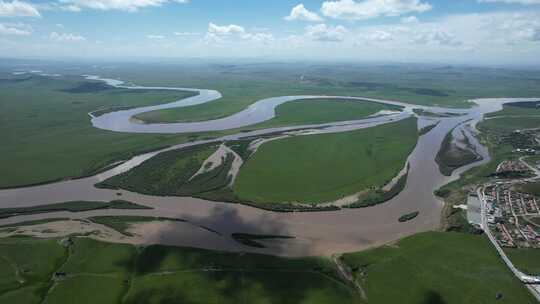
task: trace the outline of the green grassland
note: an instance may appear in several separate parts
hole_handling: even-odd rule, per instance
[[[540,116],[540,108],[535,106],[536,102],[527,102],[515,103],[511,102],[503,105],[503,109],[499,111],[487,114],[486,117],[512,116]]]
[[[521,185],[518,186],[518,190],[522,192],[531,194],[536,196],[540,196],[540,182],[536,181],[534,182],[529,182],[525,184]]]
[[[0,303],[39,303],[46,293],[51,283],[49,280],[52,274],[65,260],[67,256],[66,250],[53,239],[42,240],[26,238],[8,238],[0,240]]]
[[[505,248],[505,252],[511,260],[514,265],[519,269],[524,272],[533,275],[540,275],[540,249],[530,248],[521,248],[517,249],[511,248]]]
[[[497,117],[485,120],[482,124],[486,128],[490,129],[495,132],[511,132],[515,130],[528,129],[536,128],[540,128],[540,116],[536,117],[530,116],[523,116],[521,117]]]
[[[242,254],[186,248],[155,246],[139,248],[129,245],[104,243],[84,238],[72,238],[73,242],[67,249],[59,245],[56,240],[10,238],[0,240],[0,247],[16,250],[28,249],[28,244],[32,244],[34,249],[31,257],[25,255],[17,261],[17,266],[24,266],[33,271],[40,271],[43,275],[36,278],[32,284],[18,284],[16,274],[6,265],[0,264],[3,269],[0,285],[0,301],[9,300],[13,303],[39,303],[45,298],[44,303],[227,303],[336,303],[362,303],[356,291],[340,280],[335,268],[329,259],[316,257],[291,259],[252,254]],[[26,259],[34,257],[31,265],[23,264]],[[50,249],[51,253],[49,258],[36,258],[45,255]],[[58,274],[54,283],[50,279],[54,272]],[[30,290],[36,286],[43,286],[38,292]],[[1,256],[8,255],[7,251],[0,251]]]
[[[428,304],[475,303],[534,303],[533,297],[505,266],[485,236],[456,233],[428,232],[406,238],[394,244],[358,253],[345,254],[342,259],[353,271],[355,277],[365,290],[369,303],[424,303]],[[497,293],[502,294],[502,299],[495,301]]]
[[[226,116],[239,111],[256,101],[264,98],[287,95],[317,94],[332,95],[346,95],[393,99],[423,105],[439,105],[456,107],[471,106],[467,99],[481,97],[529,96],[540,96],[540,89],[538,85],[540,74],[536,71],[522,71],[506,69],[456,66],[404,65],[387,65],[333,64],[298,62],[285,62],[263,63],[236,61],[226,62],[170,62],[158,64],[120,64],[113,70],[104,70],[99,73],[109,77],[131,80],[137,84],[152,85],[166,85],[216,89],[222,93],[223,98],[212,103],[179,109],[164,110],[155,116],[164,121],[188,121],[212,119]]]
[[[124,159],[147,150],[166,146],[188,140],[185,136],[136,134],[125,134],[105,131],[93,128],[87,113],[105,107],[121,105],[140,106],[174,101],[187,95],[182,92],[116,89],[107,87],[88,92],[73,91],[88,82],[78,78],[63,77],[59,79],[36,76],[0,79],[0,138],[2,143],[0,147],[0,166],[4,172],[11,172],[0,176],[0,187],[11,187],[26,184],[38,183],[70,177],[84,176],[97,170],[114,161]]]
[[[392,179],[403,167],[408,156],[414,147],[418,137],[416,119],[410,118],[398,122],[366,129],[334,134],[326,134],[294,137],[269,142],[261,146],[257,152],[247,161],[241,169],[234,185],[234,191],[241,200],[264,203],[273,202],[303,202],[316,203],[329,201],[373,187],[379,187]]]
[[[427,232],[406,238],[394,244],[356,253],[345,254],[340,259],[352,272],[355,279],[365,292],[368,301],[350,284],[341,279],[333,262],[326,257],[284,258],[255,254],[235,253],[156,245],[145,247],[101,242],[85,238],[76,238],[60,243],[57,239],[11,238],[0,239],[0,302],[6,303],[202,303],[356,303],[385,304],[389,303],[422,304],[494,303],[498,292],[503,296],[497,303],[533,303],[533,298],[502,262],[485,237],[458,233]]]

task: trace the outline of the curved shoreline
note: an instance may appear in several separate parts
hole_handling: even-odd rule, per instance
[[[53,213],[0,219],[0,225],[30,220],[59,217],[78,218],[100,215],[147,215],[188,219],[192,222],[220,232],[224,238],[216,241],[215,233],[198,231],[196,241],[190,234],[190,230],[178,223],[174,227],[162,225],[151,231],[142,230],[144,244],[186,245],[209,249],[256,252],[288,256],[329,255],[335,253],[360,250],[384,244],[415,233],[436,229],[440,224],[440,216],[443,204],[432,192],[440,187],[459,178],[462,172],[489,161],[489,154],[473,135],[470,140],[480,154],[487,154],[482,160],[457,169],[449,177],[441,176],[434,158],[446,133],[456,126],[462,128],[467,120],[474,127],[484,114],[499,110],[505,102],[535,100],[531,98],[504,99],[476,99],[477,107],[463,110],[418,106],[401,103],[396,105],[405,105],[405,111],[399,114],[344,122],[265,129],[229,135],[213,139],[186,143],[138,155],[107,171],[88,177],[32,187],[0,190],[0,197],[3,207],[17,207],[41,205],[57,202],[78,200],[107,201],[119,198],[155,208],[147,211],[127,210],[112,210],[75,213]],[[238,204],[214,202],[188,197],[156,197],[120,190],[96,189],[94,184],[109,177],[127,171],[148,159],[162,152],[210,142],[224,141],[285,131],[318,128],[317,132],[332,133],[370,127],[410,117],[413,108],[424,108],[433,111],[456,111],[466,115],[436,119],[441,122],[429,132],[419,138],[416,146],[408,158],[410,165],[409,176],[406,186],[397,196],[382,204],[367,208],[309,213],[278,213]],[[234,240],[229,237],[233,233],[295,235],[295,239],[282,240],[279,244],[262,249],[256,249],[233,245]],[[159,106],[145,107],[108,113],[101,116],[109,117],[102,121],[91,119],[97,124],[121,116],[126,117],[133,112],[166,107],[174,107],[202,101],[191,99],[197,96]],[[281,99],[261,100],[239,113],[249,113],[263,104],[267,113],[272,113],[276,103],[299,99],[306,96],[286,96]],[[421,213],[413,220],[402,223],[398,222],[399,216],[417,210]],[[207,122],[187,123],[199,127],[216,126],[213,120],[210,126]],[[432,123],[433,119],[419,118],[419,130],[424,124]],[[112,127],[128,132],[132,122],[126,128],[122,123]],[[179,125],[172,124],[167,131],[178,131]],[[144,124],[156,128],[163,124]],[[349,97],[350,99],[371,100],[360,97]],[[228,116],[237,118],[241,117],[238,113]],[[126,88],[157,88],[161,87],[132,87]],[[268,116],[255,115],[257,119]],[[151,128],[143,132],[153,132]],[[110,126],[102,123],[103,128]],[[123,193],[120,198],[117,192]]]

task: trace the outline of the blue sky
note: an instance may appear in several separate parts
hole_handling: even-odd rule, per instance
[[[0,57],[94,57],[126,58],[157,57],[240,57],[373,61],[473,63],[498,64],[538,64],[540,56],[540,0],[354,0],[300,1],[278,0],[274,1],[240,0],[228,1],[206,0],[0,0]]]

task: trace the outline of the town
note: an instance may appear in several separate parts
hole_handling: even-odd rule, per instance
[[[529,194],[517,191],[516,186],[509,183],[499,183],[485,188],[484,195],[486,203],[486,215],[488,227],[494,235],[501,246],[515,248],[540,248],[540,203],[537,198]]]

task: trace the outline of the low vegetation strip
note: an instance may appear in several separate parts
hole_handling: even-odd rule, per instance
[[[266,235],[258,234],[236,233],[232,233],[231,236],[234,240],[238,242],[247,246],[259,248],[265,248],[266,246],[260,242],[257,241],[284,239],[289,239],[294,238],[293,236],[277,235]]]
[[[240,200],[259,204],[276,203],[324,203],[374,187],[380,187],[392,179],[403,167],[408,156],[415,146],[418,136],[417,126],[415,117],[371,128],[335,134],[326,134],[292,137],[269,142],[262,145],[255,154],[251,156],[241,169],[234,185],[234,191]]]
[[[420,136],[424,135],[428,133],[433,129],[440,123],[438,121],[437,123],[429,125],[424,127],[419,130],[419,136]]]
[[[406,222],[411,220],[415,218],[419,215],[420,212],[418,211],[413,211],[415,212],[408,213],[401,216],[398,219],[399,222]]]
[[[486,237],[461,233],[439,232],[427,232],[406,238],[394,244],[361,252],[343,255],[343,260],[353,271],[353,275],[364,289],[369,303],[443,303],[447,304],[458,303],[534,303],[534,298],[506,267],[497,254]],[[500,299],[495,301],[500,293]]]
[[[0,208],[0,218],[5,218],[15,216],[64,211],[75,212],[79,212],[102,209],[152,209],[151,207],[145,206],[122,200],[114,200],[109,202],[93,201],[74,201],[29,207],[11,208]]]

